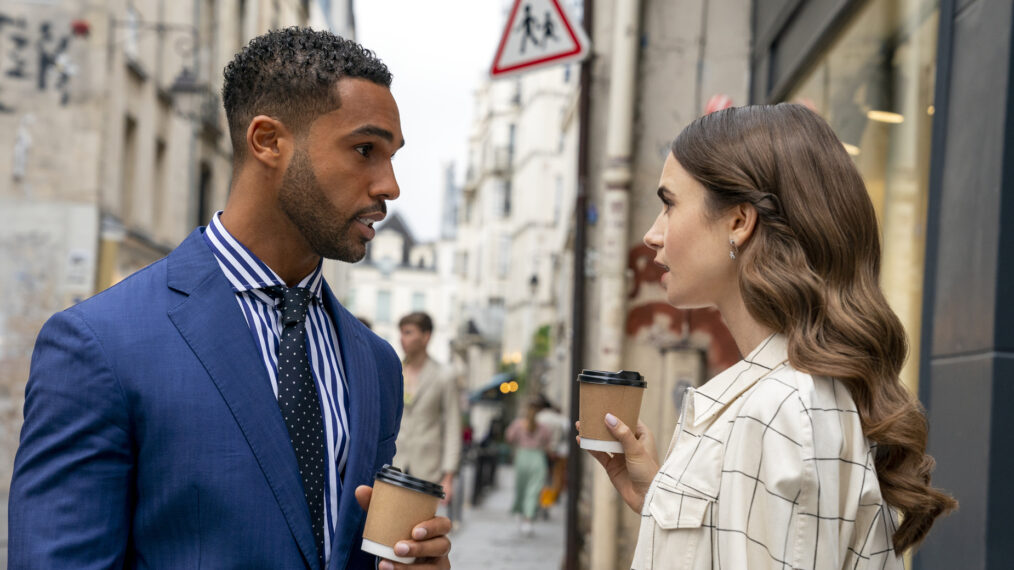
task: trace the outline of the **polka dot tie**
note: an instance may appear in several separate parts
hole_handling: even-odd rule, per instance
[[[278,308],[282,313],[282,329],[279,343],[277,376],[278,402],[297,458],[320,560],[323,561],[325,460],[326,452],[322,415],[318,393],[306,349],[306,313],[312,298],[311,290],[301,287],[288,288],[281,286],[263,288],[273,298],[280,301]]]

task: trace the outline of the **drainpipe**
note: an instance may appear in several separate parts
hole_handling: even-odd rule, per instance
[[[619,370],[622,366],[626,304],[626,273],[629,197],[631,174],[632,128],[633,123],[640,33],[639,28],[641,1],[626,0],[614,4],[615,8],[610,69],[610,84],[606,147],[606,167],[603,173],[604,192],[602,212],[602,238],[599,259],[600,300],[599,335],[597,366],[605,370]],[[594,470],[591,569],[596,570],[610,570],[616,568],[619,498],[602,468]]]

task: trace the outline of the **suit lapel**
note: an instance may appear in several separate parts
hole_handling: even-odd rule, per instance
[[[230,286],[198,229],[168,257],[169,287],[184,294],[183,300],[169,311],[169,317],[209,374],[244,435],[307,562],[312,567],[317,566],[316,548],[295,455],[263,362]]]
[[[364,513],[354,496],[355,487],[361,484],[372,484],[379,433],[380,401],[376,367],[370,347],[359,334],[354,319],[339,303],[325,282],[323,290],[325,305],[336,327],[349,393],[349,431],[350,447],[339,506],[337,529],[329,569],[335,570],[345,568],[351,550],[359,548],[359,544],[353,544],[353,539],[364,520]]]

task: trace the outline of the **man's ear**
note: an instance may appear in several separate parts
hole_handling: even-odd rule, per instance
[[[247,150],[250,156],[265,166],[272,169],[283,168],[287,165],[289,157],[293,148],[293,137],[291,131],[280,121],[267,115],[258,115],[253,118],[248,127],[246,135]]]

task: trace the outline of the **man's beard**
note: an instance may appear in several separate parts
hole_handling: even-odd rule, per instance
[[[365,255],[365,241],[350,236],[353,230],[352,225],[357,222],[351,213],[345,213],[349,218],[342,220],[342,213],[333,212],[333,207],[327,199],[313,171],[312,164],[306,151],[301,149],[297,149],[283,177],[277,200],[282,210],[295,225],[310,245],[314,252],[322,257],[353,263],[362,259]]]

